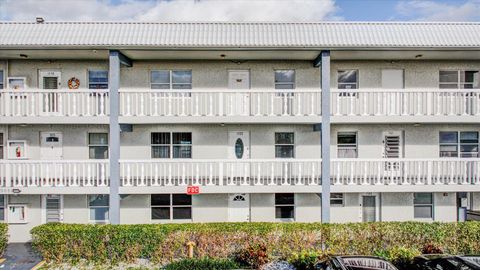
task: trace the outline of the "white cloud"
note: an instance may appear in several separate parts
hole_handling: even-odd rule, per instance
[[[330,19],[340,19],[334,15],[337,9],[334,0],[119,0],[115,2],[104,0],[0,0],[0,18],[10,20],[33,21],[35,17],[42,16],[48,21],[90,21],[94,20],[111,21],[272,21],[276,20],[287,21],[306,21]]]
[[[480,0],[472,0],[462,1],[458,0],[457,4],[445,3],[432,1],[412,0],[405,0],[407,1],[402,1],[397,4],[396,9],[399,14],[407,18],[416,20],[427,21],[472,21],[480,19]]]

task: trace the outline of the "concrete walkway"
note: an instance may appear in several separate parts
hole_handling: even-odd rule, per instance
[[[30,243],[12,243],[8,245],[6,251],[3,258],[7,259],[0,265],[0,270],[30,270],[43,259],[32,250]]]

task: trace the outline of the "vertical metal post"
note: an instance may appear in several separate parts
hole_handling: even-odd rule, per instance
[[[119,98],[120,76],[120,53],[117,51],[110,51],[109,56],[109,91],[110,109],[109,142],[109,154],[110,176],[109,217],[109,219],[111,224],[120,224],[120,198],[119,194],[120,176],[119,160],[120,156],[120,136],[119,113]]]
[[[323,223],[330,223],[330,51],[321,51],[321,72],[322,106],[321,110],[322,114],[321,137],[322,171],[322,192],[321,217]]]

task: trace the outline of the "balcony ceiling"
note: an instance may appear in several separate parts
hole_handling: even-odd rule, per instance
[[[274,50],[268,49],[262,50],[257,48],[255,49],[231,49],[227,50],[215,49],[204,50],[192,49],[166,49],[158,50],[124,49],[120,51],[133,60],[303,60],[312,61],[317,57],[321,50],[303,49],[305,50],[280,49]],[[332,60],[480,60],[480,50],[457,50],[453,49],[443,50],[436,49],[428,50],[393,50],[366,49],[362,50],[332,50],[331,53]],[[0,49],[0,59],[34,59],[49,60],[62,59],[85,60],[108,60],[108,50],[102,49],[40,49]]]

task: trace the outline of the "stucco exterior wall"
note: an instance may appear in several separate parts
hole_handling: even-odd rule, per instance
[[[360,202],[359,198],[360,198],[358,193],[344,193],[344,206],[331,206],[331,223],[342,223],[357,222],[361,221],[361,209]]]
[[[14,243],[19,242],[27,242],[31,240],[31,236],[29,232],[32,228],[41,224],[42,213],[41,206],[41,195],[13,195],[8,197],[8,201],[7,205],[12,204],[23,204],[27,206],[26,213],[26,217],[27,223],[19,224],[9,224],[8,229],[9,241]]]
[[[192,218],[194,222],[224,222],[228,220],[228,204],[229,194],[202,194],[200,195],[196,195],[192,197],[192,202],[193,206],[192,211]]]
[[[414,220],[413,193],[383,193],[381,197],[382,198],[381,209],[381,215],[382,221],[408,221]]]
[[[273,71],[277,69],[296,69],[296,88],[318,88],[320,83],[320,73],[318,68],[312,67],[311,61],[245,61],[236,63],[228,61],[134,61],[133,68],[121,68],[121,88],[150,88],[150,70],[187,69],[192,71],[192,83],[194,88],[227,88],[227,70],[247,69],[251,71],[251,85],[253,89],[268,88],[273,88],[274,84]],[[359,88],[364,89],[373,89],[381,87],[381,69],[405,69],[405,88],[411,88],[434,89],[438,88],[439,70],[456,70],[480,69],[479,61],[445,61],[427,60],[405,61],[338,61],[333,59],[331,63],[331,78],[332,88],[337,88],[337,71],[347,69],[359,69]],[[38,87],[38,70],[45,69],[62,70],[61,86],[66,87],[69,78],[76,77],[81,81],[81,90],[88,86],[88,70],[108,70],[108,61],[66,60],[10,60],[8,65],[8,76],[27,77],[27,86],[34,88]],[[7,69],[0,61],[0,69]]]
[[[434,193],[434,220],[437,221],[448,222],[452,222],[457,221],[457,214],[456,197],[456,193]]]
[[[463,124],[454,125],[440,124],[423,124],[418,126],[403,124],[394,125],[382,124],[372,124],[358,125],[353,124],[345,125],[343,124],[331,125],[331,158],[338,158],[337,138],[338,132],[357,132],[358,158],[382,158],[383,148],[383,137],[384,132],[393,131],[397,131],[402,132],[404,140],[403,147],[404,158],[439,158],[439,135],[440,131],[475,131],[480,132],[480,126]]]
[[[275,221],[275,207],[274,209],[275,201],[275,194],[256,194],[254,193],[250,195],[251,205],[251,222],[271,222]]]
[[[89,210],[87,200],[87,195],[63,195],[63,202],[64,206],[63,217],[63,223],[78,223],[82,224],[89,223]]]

